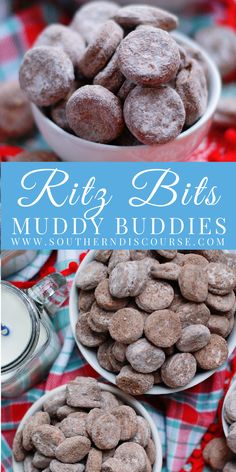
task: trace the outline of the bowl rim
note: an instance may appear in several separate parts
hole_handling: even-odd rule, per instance
[[[98,363],[95,350],[82,345],[76,338],[75,329],[77,319],[74,314],[76,312],[79,314],[77,302],[78,298],[78,293],[76,285],[76,279],[78,274],[87,264],[93,260],[96,250],[90,250],[86,255],[75,273],[69,296],[69,316],[72,333],[78,348],[81,353],[90,366],[105,379],[115,385],[116,385],[116,375],[113,373],[106,370]],[[175,393],[187,390],[203,382],[223,367],[223,365],[219,368],[198,373],[195,376],[186,386],[172,389],[161,385],[154,385],[150,390],[145,393],[145,395],[163,395]],[[228,348],[228,358],[229,358],[236,346],[236,323],[235,321],[233,329],[227,340]]]
[[[180,133],[171,143],[182,140],[192,134],[203,126],[212,116],[217,106],[221,92],[221,79],[217,67],[205,50],[193,40],[184,34],[178,31],[175,31],[170,34],[175,38],[178,39],[194,49],[201,54],[208,67],[208,71],[209,75],[208,79],[209,83],[209,89],[212,89],[211,93],[208,97],[208,103],[205,112],[201,118],[186,130]],[[83,139],[66,131],[61,128],[43,113],[41,109],[38,106],[31,102],[33,113],[38,113],[47,125],[53,129],[63,137],[74,141],[74,144],[85,143],[91,147],[91,148],[103,150],[122,150],[125,148],[127,151],[152,147],[152,148],[162,146],[164,144],[158,144],[146,145],[142,144],[133,146],[120,146],[108,144],[97,143]]]
[[[228,435],[230,425],[226,420],[224,415],[225,407],[225,406],[227,399],[235,389],[235,394],[236,392],[236,375],[232,380],[232,382],[225,396],[222,408],[221,416],[223,429],[225,437],[229,436]]]
[[[135,399],[131,396],[120,390],[116,387],[106,384],[107,383],[98,382],[102,390],[110,392],[119,397],[127,404],[133,407],[137,413],[143,416],[148,422],[150,426],[153,440],[155,444],[156,448],[156,460],[153,466],[153,472],[161,472],[162,468],[162,464],[163,458],[161,441],[158,429],[153,419],[148,411],[142,404],[142,403]],[[42,406],[45,400],[50,398],[54,396],[54,394],[62,391],[66,389],[67,383],[51,390],[40,397],[27,411],[21,421],[16,431],[21,431],[23,428],[28,418],[38,411],[42,409]],[[16,462],[13,456],[13,472],[23,472],[23,462]]]

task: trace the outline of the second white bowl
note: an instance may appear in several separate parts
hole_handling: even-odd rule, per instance
[[[156,426],[148,411],[144,408],[142,404],[128,395],[114,387],[101,383],[99,384],[102,390],[112,393],[118,397],[126,404],[134,408],[137,413],[145,418],[150,425],[152,438],[155,444],[156,450],[156,460],[153,466],[152,472],[161,472],[162,468],[162,448],[160,439],[158,431]],[[17,430],[22,430],[28,419],[30,417],[38,411],[42,410],[43,403],[48,399],[54,396],[58,392],[65,390],[66,385],[64,385],[59,387],[52,390],[44,395],[34,403],[24,416]],[[16,462],[13,457],[13,472],[24,472],[23,462]]]
[[[235,380],[233,380],[231,385],[226,395],[223,403],[222,412],[222,424],[225,436],[227,437],[228,435],[230,425],[229,424],[226,420],[224,415],[225,407],[225,406],[227,399],[232,392],[235,392],[235,397],[236,395],[236,377]]]

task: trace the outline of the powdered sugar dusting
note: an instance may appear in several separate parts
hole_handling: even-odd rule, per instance
[[[150,88],[138,86],[131,91],[126,100],[124,106],[124,116],[126,124],[133,135],[140,141],[145,144],[164,143],[174,139],[181,131],[183,127],[185,119],[185,113],[182,101],[177,92],[170,87],[166,86],[155,88]]]
[[[74,72],[73,65],[69,57],[61,49],[52,47],[40,46],[28,51],[25,55],[19,73],[19,78],[21,87],[25,92],[28,98],[38,106],[49,106],[66,97],[74,80]]]

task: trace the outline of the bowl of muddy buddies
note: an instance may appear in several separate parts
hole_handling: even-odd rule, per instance
[[[236,380],[233,379],[230,387],[225,397],[222,410],[222,423],[226,441],[227,462],[225,464],[223,470],[225,472],[234,472],[236,469]]]
[[[95,250],[89,252],[81,264],[74,279],[70,295],[70,322],[78,348],[87,361],[99,374],[122,390],[132,395],[153,394],[165,394],[179,391],[195,386],[209,377],[226,362],[236,345],[235,300],[236,276],[236,255],[215,250],[192,251],[158,250],[151,251],[127,250]]]
[[[45,470],[44,472],[154,472],[160,472],[162,467],[162,450],[158,431],[152,419],[146,409],[137,401],[128,395],[111,386],[99,383],[94,378],[86,377],[76,377],[74,380],[47,393],[34,403],[25,415],[18,428],[13,443],[13,468],[14,472]]]
[[[222,422],[225,435],[227,437],[229,433],[230,426],[234,424],[234,429],[236,426],[236,379],[233,379],[233,380],[229,389],[225,397],[222,410]],[[236,435],[235,437],[235,455],[236,453]]]
[[[25,55],[19,71],[19,77],[21,88],[31,102],[35,120],[42,134],[54,152],[64,160],[73,161],[154,161],[187,160],[206,134],[209,128],[219,98],[221,86],[219,74],[211,59],[198,44],[175,30],[178,26],[178,18],[171,13],[154,6],[144,5],[131,5],[120,7],[113,2],[97,1],[82,6],[76,13],[69,27],[55,23],[47,27],[38,37],[34,45]]]

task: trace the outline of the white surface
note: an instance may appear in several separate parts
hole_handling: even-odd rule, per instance
[[[69,313],[72,330],[75,340],[80,351],[89,364],[93,367],[95,371],[99,373],[104,378],[113,384],[116,384],[116,375],[106,370],[101,367],[97,360],[96,351],[88,348],[84,346],[76,339],[75,332],[75,328],[78,317],[78,293],[75,282],[78,272],[83,270],[86,265],[93,260],[94,255],[95,251],[92,249],[84,259],[81,264],[74,278],[73,283],[70,294],[69,307]],[[156,395],[165,394],[170,394],[176,392],[185,390],[194,386],[202,382],[211,376],[217,369],[213,370],[200,373],[196,374],[192,381],[184,387],[173,389],[160,385],[155,386],[146,393],[148,394]],[[233,351],[236,346],[236,324],[235,322],[233,330],[227,340],[228,342],[229,356]]]
[[[227,399],[232,392],[235,391],[235,397],[236,395],[236,378],[232,383],[225,397],[222,409],[222,422],[224,433],[227,438],[228,434],[228,433],[230,425],[225,419],[224,414],[225,404],[227,400]]]
[[[6,285],[1,285],[1,299],[2,323],[8,327],[11,332],[6,336],[1,335],[1,365],[4,366],[13,362],[22,354],[30,342],[32,331],[32,322],[26,305],[19,296],[18,296],[6,287]]]
[[[172,36],[179,40],[201,52],[208,66],[209,84],[209,97],[207,109],[203,117],[195,124],[190,128],[182,133],[173,141],[164,145],[138,146],[114,146],[106,144],[99,144],[87,141],[68,133],[60,128],[43,114],[38,107],[32,104],[32,109],[36,123],[43,136],[53,151],[65,161],[124,161],[122,162],[131,161],[183,161],[188,160],[193,151],[196,149],[208,132],[212,119],[215,110],[220,96],[221,88],[220,76],[216,67],[210,58],[199,45],[182,34],[175,32]]]
[[[162,468],[162,449],[159,434],[154,422],[149,414],[142,404],[128,395],[113,387],[112,386],[100,383],[102,390],[108,391],[112,393],[121,398],[121,400],[135,409],[137,413],[145,418],[148,422],[151,428],[152,436],[154,442],[156,447],[156,452],[157,456],[155,464],[153,466],[152,472],[160,472]],[[23,418],[17,430],[21,430],[24,426],[28,418],[32,415],[38,411],[42,409],[42,406],[45,400],[53,396],[57,392],[65,390],[65,384],[47,393],[37,400],[27,412]],[[22,461],[21,463],[16,462],[13,457],[13,472],[24,472]]]

